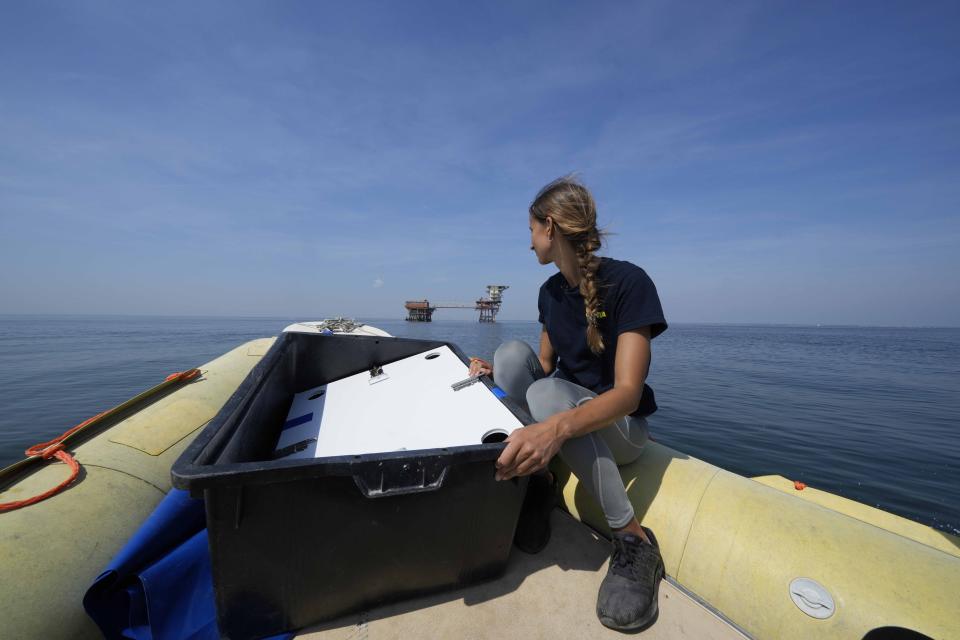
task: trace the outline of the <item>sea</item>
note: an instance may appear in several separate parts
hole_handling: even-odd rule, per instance
[[[745,476],[776,474],[877,507],[954,534],[960,534],[960,329],[692,324],[674,324],[654,342],[650,378],[660,409],[649,419],[654,440]],[[251,339],[274,335],[299,318],[228,317],[58,316],[0,315],[0,467],[17,461],[29,445],[52,438],[72,426],[160,382],[168,373],[198,366]],[[472,320],[445,319],[415,324],[401,319],[357,318],[399,336],[451,341],[468,354],[489,358],[501,342],[519,338],[537,347],[540,327],[535,321],[482,324]]]

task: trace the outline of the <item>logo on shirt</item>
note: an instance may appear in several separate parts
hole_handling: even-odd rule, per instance
[[[599,321],[606,318],[606,313],[602,310],[598,310],[592,314],[587,312],[587,321],[588,325],[597,326],[599,325]]]

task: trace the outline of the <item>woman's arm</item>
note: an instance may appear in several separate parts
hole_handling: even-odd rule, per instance
[[[502,480],[533,473],[545,467],[567,439],[581,436],[603,427],[635,411],[639,405],[651,359],[649,326],[619,334],[615,362],[615,386],[592,400],[572,409],[555,414],[543,422],[533,424],[513,432],[507,440],[507,446],[497,461],[497,479]],[[541,363],[543,356],[543,333],[541,339]]]
[[[557,361],[557,355],[550,341],[549,336],[545,328],[542,328],[540,337],[539,360],[543,369],[545,374],[549,376],[553,371]]]

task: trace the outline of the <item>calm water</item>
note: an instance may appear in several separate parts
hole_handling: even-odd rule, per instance
[[[655,342],[651,380],[661,409],[651,420],[653,436],[659,441],[743,475],[779,474],[959,534],[960,527],[960,329],[836,328],[748,326],[674,325]],[[48,438],[156,383],[170,372],[199,365],[250,339],[277,334],[292,318],[200,318],[0,316],[0,467],[17,460],[26,446]],[[537,344],[539,324],[502,322],[492,325],[442,320],[431,324],[407,323],[401,320],[368,320],[395,335],[450,340],[469,353],[489,357],[500,342],[514,338]]]

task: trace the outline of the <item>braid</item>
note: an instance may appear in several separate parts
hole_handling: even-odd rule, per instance
[[[587,342],[592,352],[597,355],[603,352],[604,346],[598,324],[600,308],[599,286],[596,278],[601,260],[593,254],[601,248],[601,239],[604,234],[596,227],[596,205],[588,189],[573,176],[566,176],[552,181],[539,192],[530,207],[529,212],[531,216],[541,221],[551,217],[563,235],[569,239],[576,253],[580,275],[579,289],[584,301],[587,323]]]
[[[588,325],[587,332],[587,342],[592,352],[597,355],[604,351],[604,343],[598,325],[598,313],[600,304],[596,274],[601,260],[592,254],[600,245],[599,235],[594,227],[589,233],[585,241],[577,244],[576,249],[581,277],[579,289],[585,305],[585,313]]]

